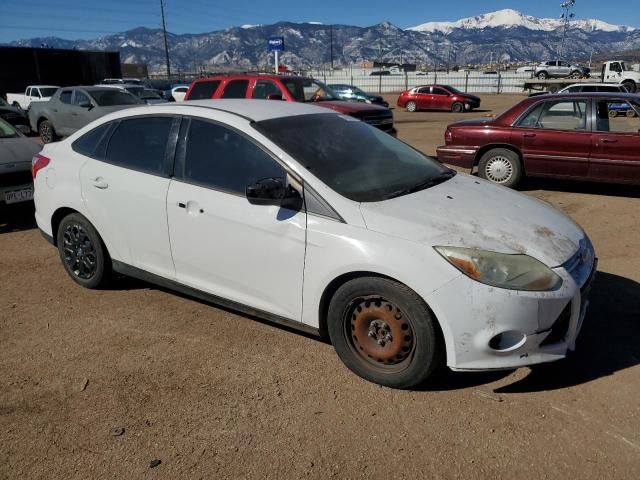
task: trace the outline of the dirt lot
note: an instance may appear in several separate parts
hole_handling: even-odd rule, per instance
[[[575,353],[566,360],[538,368],[487,374],[457,374],[445,371],[418,391],[396,391],[368,384],[346,370],[327,343],[135,281],[123,280],[109,291],[81,290],[64,273],[55,250],[41,238],[31,219],[31,206],[0,210],[0,478],[30,479],[145,478],[523,478],[637,479],[640,463],[640,192],[637,188],[530,180],[522,190],[558,205],[584,226],[594,243],[600,259],[599,275],[593,288],[592,305]],[[434,153],[447,123],[470,114],[395,112],[401,138],[426,152]],[[483,115],[504,110],[521,97],[483,95]],[[151,469],[148,462],[156,459],[163,463]]]

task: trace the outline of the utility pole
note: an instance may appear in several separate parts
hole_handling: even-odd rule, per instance
[[[171,79],[171,75],[168,43],[166,27],[165,19],[164,4],[164,0],[160,0],[161,15],[162,21],[162,25],[164,40],[165,51],[166,63],[167,77],[170,82]]]
[[[331,70],[332,72],[334,68],[333,53],[333,26],[331,23],[330,28],[330,60]]]
[[[570,21],[575,17],[575,13],[570,13],[570,9],[575,6],[576,0],[567,0],[560,5],[564,12],[559,19],[563,20],[563,32],[562,41],[560,47],[559,56],[559,60],[562,60],[564,53],[564,49],[567,33],[569,27]]]

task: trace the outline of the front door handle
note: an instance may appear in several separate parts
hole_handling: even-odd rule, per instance
[[[522,136],[526,138],[531,138],[536,137],[536,134],[534,133],[523,133]]]
[[[91,181],[94,187],[100,189],[105,189],[109,186],[107,182],[101,177],[97,177],[92,179],[91,180]]]
[[[177,206],[180,208],[185,209],[190,215],[202,214],[204,213],[204,209],[200,208],[198,203],[194,201],[189,201],[185,203],[183,202],[177,202]]]
[[[606,138],[602,138],[599,140],[603,143],[616,143],[617,141],[618,140]]]

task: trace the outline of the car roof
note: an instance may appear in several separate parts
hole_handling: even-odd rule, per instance
[[[622,85],[618,83],[593,82],[585,82],[583,83],[577,83],[571,84],[563,88],[567,88],[575,86],[611,86],[622,87]]]
[[[236,115],[255,122],[290,116],[318,114],[337,114],[339,113],[327,108],[296,102],[283,102],[270,100],[238,99],[208,100],[194,100],[136,108],[129,109],[122,111],[123,116],[136,115],[143,113],[150,113],[151,109],[161,109],[165,114],[167,109],[176,114],[181,114],[183,109],[195,107],[221,111]]]
[[[552,99],[556,100],[563,97],[570,98],[574,98],[578,97],[585,98],[608,98],[613,97],[639,101],[640,99],[640,94],[636,94],[619,92],[580,92],[570,93],[556,94],[550,94],[538,95],[530,98],[537,99]]]
[[[194,83],[197,83],[205,81],[219,80],[225,78],[251,78],[274,79],[293,79],[316,80],[312,78],[296,75],[279,75],[264,73],[231,73],[227,74],[212,75],[204,78],[195,80]]]

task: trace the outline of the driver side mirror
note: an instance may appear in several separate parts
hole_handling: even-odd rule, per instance
[[[283,100],[282,94],[278,93],[275,93],[267,95],[266,99],[269,100]]]
[[[246,187],[246,197],[250,204],[257,205],[273,205],[298,210],[302,207],[302,199],[297,190],[287,183],[286,177],[268,177],[260,180]]]
[[[78,105],[79,107],[84,108],[91,110],[93,107],[92,103],[88,101],[81,101]]]

